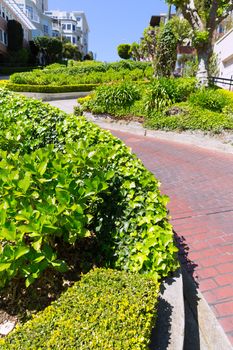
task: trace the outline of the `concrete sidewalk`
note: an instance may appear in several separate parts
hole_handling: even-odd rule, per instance
[[[180,249],[182,263],[196,282],[201,292],[233,346],[233,155],[231,150],[232,146],[224,152],[207,145],[197,146],[190,142],[180,141],[178,136],[178,141],[160,138],[154,135],[145,137],[142,132],[137,132],[137,129],[128,127],[123,133],[119,125],[117,130],[111,130],[111,124],[101,125],[108,129],[116,136],[122,139],[144,163],[144,164],[162,183],[161,191],[171,197],[169,208],[172,222]],[[71,113],[73,109],[74,101],[54,101],[52,104]],[[210,349],[230,349],[230,346],[226,340],[222,348],[212,342],[212,347],[204,347]],[[206,315],[202,321],[203,327],[205,322],[210,323]],[[214,327],[213,332],[217,331],[218,327]],[[208,338],[209,327],[206,334]]]

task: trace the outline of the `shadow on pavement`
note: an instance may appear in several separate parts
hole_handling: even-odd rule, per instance
[[[171,328],[172,306],[161,296],[160,296],[158,301],[157,318],[156,324],[152,331],[151,339],[151,343],[149,349],[154,350],[154,349],[159,350],[163,350],[167,349],[170,342],[171,330]]]
[[[179,236],[174,232],[176,242],[179,249],[178,255],[180,261],[183,279],[184,309],[185,307],[185,324],[184,345],[183,350],[200,350],[200,339],[198,319],[198,304],[199,300],[198,293],[198,282],[194,279],[195,269],[198,265],[191,261],[188,256],[189,248],[183,236]]]

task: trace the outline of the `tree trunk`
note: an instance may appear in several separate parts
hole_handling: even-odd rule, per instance
[[[197,74],[196,76],[201,86],[208,86],[209,82],[209,66],[210,58],[213,52],[212,45],[210,44],[207,46],[197,48],[198,64],[198,69]]]

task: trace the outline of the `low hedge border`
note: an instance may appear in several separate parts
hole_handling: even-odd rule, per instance
[[[0,340],[0,346],[2,350],[14,349],[21,350],[52,349],[72,349],[87,350],[91,349],[112,350],[126,350],[130,349],[139,350],[148,349],[152,328],[155,323],[155,306],[158,295],[158,284],[153,280],[144,275],[134,274],[113,270],[97,269],[90,272],[72,287],[67,290],[59,299],[22,326],[18,326],[15,331],[4,340]]]
[[[9,83],[5,86],[10,90],[16,92],[26,92],[47,93],[55,93],[76,92],[84,92],[91,91],[97,88],[100,84],[88,84],[68,85],[59,86],[47,85],[35,85],[19,84]]]
[[[29,72],[35,69],[42,69],[42,67],[38,66],[28,66],[24,67],[1,67],[0,70],[0,75],[9,75],[15,73],[25,72]]]

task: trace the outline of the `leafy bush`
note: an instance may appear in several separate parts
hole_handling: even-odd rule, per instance
[[[195,91],[196,79],[174,79],[162,78],[160,79],[152,79],[150,83],[146,81],[139,81],[137,84],[133,84],[128,81],[122,84],[114,84],[111,86],[102,86],[98,88],[94,94],[89,96],[87,101],[85,100],[80,100],[81,104],[83,101],[84,108],[89,109],[95,113],[108,113],[117,116],[131,115],[142,116],[150,115],[154,113],[162,112],[165,108],[173,103],[178,102],[185,101],[191,93]],[[120,103],[115,100],[115,95],[121,97],[119,90],[125,87],[123,86],[128,86],[130,96],[134,90],[138,92],[132,100],[131,96],[128,104],[124,101],[128,98],[126,93],[124,100]],[[132,74],[135,71],[131,71]]]
[[[147,113],[148,117],[149,116],[154,113],[162,112],[166,107],[172,104],[172,100],[166,90],[166,84],[164,87],[163,81],[161,82],[160,80],[154,79],[149,85],[146,90],[146,94],[145,94],[143,99],[145,104],[145,109]]]
[[[0,74],[3,75],[10,75],[17,72],[28,72],[33,70],[34,69],[39,69],[39,67],[26,66],[24,67],[1,67],[0,70]]]
[[[72,243],[80,237],[90,232],[94,234],[99,243],[101,253],[107,264],[131,271],[151,272],[159,278],[164,277],[177,267],[172,229],[167,220],[167,197],[161,195],[158,188],[158,183],[150,172],[145,169],[140,161],[117,139],[107,132],[88,122],[84,118],[67,115],[55,108],[37,101],[28,99],[3,90],[0,94],[0,148],[9,152],[1,152],[1,164],[2,170],[0,186],[0,196],[5,199],[2,203],[0,227],[1,252],[0,257],[2,265],[0,269],[2,280],[6,281],[15,276],[26,276],[29,283],[39,275],[45,264],[60,267],[64,265],[56,261],[57,249],[65,241]],[[53,143],[53,148],[36,149]],[[28,266],[24,269],[27,257]]]
[[[19,92],[25,92],[46,93],[56,93],[77,92],[86,92],[91,91],[95,89],[100,85],[98,84],[88,84],[68,85],[62,85],[57,86],[51,85],[31,85],[23,84],[7,83],[6,88],[12,91]]]
[[[55,63],[51,63],[53,64],[47,65],[44,69],[44,71],[51,70],[63,69],[67,67],[66,66],[65,64]]]
[[[77,283],[66,292],[55,302],[42,312],[38,313],[33,319],[17,329],[4,340],[0,340],[1,350],[12,349],[19,350],[48,349],[52,348],[61,349],[104,349],[108,350],[117,349],[122,350],[141,349],[148,349],[152,328],[155,322],[155,305],[158,293],[158,285],[153,281],[142,275],[134,274],[109,270],[97,269],[82,277],[81,281]]]
[[[114,174],[110,171],[101,172],[101,166],[106,169],[103,157],[106,147],[98,147],[98,153],[86,151],[85,142],[81,142],[65,148],[66,153],[56,152],[52,146],[40,149],[28,155],[8,154],[4,151],[0,152],[0,192],[2,200],[0,222],[0,238],[2,242],[2,247],[0,257],[0,288],[17,275],[26,279],[26,286],[30,285],[47,267],[51,266],[63,271],[64,263],[56,259],[55,242],[59,239],[73,245],[76,240],[90,235],[88,227],[91,223],[93,215],[102,199],[99,194],[104,192],[108,189],[110,180]]]
[[[101,86],[96,89],[95,94],[93,94],[91,99],[86,102],[86,107],[90,109],[95,113],[105,113],[105,112],[116,115],[126,114],[130,109],[130,107],[135,101],[140,99],[140,94],[138,86],[130,82],[125,82],[123,83],[118,83],[110,85]]]
[[[152,72],[146,68],[151,68],[147,63],[138,63],[125,61],[125,63],[118,62],[116,63],[96,63],[88,64],[81,62],[77,65],[66,68],[61,65],[54,65],[46,67],[44,70],[35,70],[30,73],[13,74],[10,78],[11,83],[19,84],[40,85],[72,85],[94,83],[103,83],[116,81],[120,81],[128,79],[137,80],[142,80],[148,77]]]
[[[183,103],[176,106],[176,105],[171,106],[170,109],[176,109],[181,111],[175,115],[171,115],[168,107],[166,113],[157,115],[155,114],[146,120],[146,125],[149,127],[154,129],[173,130],[200,130],[213,132],[218,133],[224,130],[233,130],[233,118],[229,115],[201,108],[197,106],[192,106],[187,103]]]
[[[160,84],[162,85],[169,97],[173,102],[174,103],[186,101],[190,95],[196,91],[196,79],[192,78],[169,78],[171,79],[166,78],[162,78],[160,79],[159,80]]]
[[[221,93],[219,93],[219,90],[213,89],[201,89],[201,90],[195,93],[190,96],[189,101],[194,105],[200,107],[205,108],[212,111],[218,112],[222,112],[223,108],[228,104],[230,103],[230,99],[228,96],[224,95]]]

